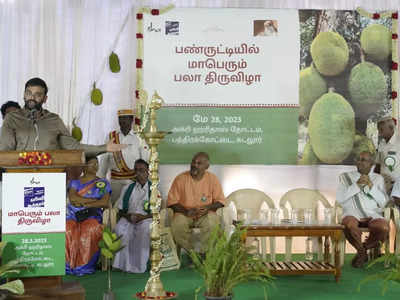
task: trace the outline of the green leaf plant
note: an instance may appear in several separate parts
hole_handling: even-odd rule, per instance
[[[267,285],[271,285],[273,278],[264,264],[260,256],[248,254],[252,247],[247,247],[243,239],[246,233],[239,223],[232,235],[228,237],[224,230],[219,225],[214,228],[209,238],[206,251],[204,255],[191,251],[190,255],[196,269],[200,274],[204,280],[205,294],[211,297],[225,297],[231,295],[234,287],[245,282],[255,280]],[[266,293],[264,290],[264,299],[266,299]],[[196,294],[200,291],[196,290]]]
[[[111,278],[111,263],[114,258],[115,258],[115,254],[125,247],[121,245],[121,236],[117,236],[116,233],[111,232],[111,231],[106,225],[103,229],[102,239],[100,240],[98,245],[100,249],[101,253],[101,255],[105,257],[108,261],[107,267],[108,269],[108,290],[110,293],[112,289]]]
[[[388,253],[372,261],[368,264],[367,269],[368,269],[375,265],[379,263],[384,263],[385,269],[373,274],[366,276],[360,283],[358,287],[358,291],[361,291],[361,286],[369,282],[378,280],[382,282],[382,296],[386,293],[391,283],[400,284],[400,255]]]
[[[12,260],[0,266],[0,278],[3,278],[11,276],[18,275],[22,270],[26,270],[29,266],[25,264],[20,263],[20,262],[17,258],[16,260]],[[24,285],[21,280],[17,279],[17,280],[10,281],[0,285],[0,295],[4,291],[12,292],[11,293],[20,295],[24,294]],[[0,241],[0,257],[3,257],[3,252],[7,244],[7,241]]]

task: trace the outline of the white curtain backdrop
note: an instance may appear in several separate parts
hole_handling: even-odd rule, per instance
[[[33,77],[41,77],[47,82],[49,90],[46,108],[60,115],[66,124],[70,126],[74,117],[78,117],[78,122],[84,133],[84,142],[96,144],[103,143],[106,133],[117,126],[117,109],[133,107],[135,80],[135,61],[136,57],[135,20],[132,16],[134,1],[129,0],[105,0],[97,1],[73,0],[69,1],[61,0],[0,0],[0,104],[10,100],[16,101],[23,105],[23,93],[25,81]],[[90,94],[94,80],[103,93],[103,105],[96,106],[90,103]],[[112,73],[108,67],[108,57],[113,49],[120,57],[121,73]],[[114,49],[117,36],[120,37]]]

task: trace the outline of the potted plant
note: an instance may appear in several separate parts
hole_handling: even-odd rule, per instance
[[[233,288],[239,284],[253,279],[265,284],[271,284],[273,278],[270,275],[261,258],[257,255],[253,255],[249,254],[250,248],[245,245],[243,238],[245,231],[239,224],[235,229],[232,235],[228,237],[220,225],[216,226],[212,232],[209,239],[205,256],[192,251],[190,255],[196,269],[204,279],[205,293],[205,298],[210,300],[212,299],[231,300],[233,297]]]
[[[24,284],[20,279],[16,280],[10,281],[0,285],[0,299],[6,299],[8,293],[16,294],[20,295],[24,294]],[[21,270],[24,270],[28,268],[28,265],[19,263],[19,260],[12,260],[0,266],[0,278],[4,278],[7,275],[14,275],[19,274]],[[2,257],[3,251],[8,243],[5,240],[0,243],[0,257]]]
[[[384,263],[385,268],[381,271],[366,276],[360,283],[357,290],[360,290],[362,285],[368,282],[377,280],[381,280],[383,284],[382,291],[382,296],[387,291],[391,283],[400,284],[400,255],[392,254],[388,253],[374,260],[368,264],[367,268],[370,268],[378,263]]]
[[[114,300],[116,295],[112,292],[111,273],[111,265],[116,253],[121,250],[125,246],[121,246],[121,236],[117,237],[116,233],[112,233],[110,229],[106,225],[103,230],[102,240],[100,240],[99,245],[100,250],[102,255],[108,260],[107,264],[108,278],[108,291],[103,294],[103,300]]]

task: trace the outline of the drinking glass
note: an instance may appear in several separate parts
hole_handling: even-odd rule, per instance
[[[292,208],[291,211],[291,220],[292,224],[296,224],[299,223],[299,209],[295,208]]]
[[[239,220],[243,222],[245,224],[249,224],[250,222],[250,215],[251,211],[248,209],[241,209],[239,213]]]
[[[324,224],[331,224],[332,220],[332,208],[324,208]]]
[[[265,225],[266,224],[268,224],[269,220],[269,210],[265,209],[264,209],[260,211],[260,219],[261,223]]]
[[[274,208],[270,210],[271,214],[271,223],[276,225],[280,224],[280,210],[278,208]]]
[[[312,219],[313,209],[311,208],[305,208],[304,211],[304,223],[307,224],[312,224]]]

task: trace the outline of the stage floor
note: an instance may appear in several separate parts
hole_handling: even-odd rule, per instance
[[[345,299],[358,300],[373,299],[398,300],[400,293],[400,284],[391,284],[384,297],[382,294],[382,282],[371,282],[362,286],[360,292],[357,291],[358,286],[362,279],[368,274],[384,270],[383,265],[379,265],[370,269],[355,269],[350,266],[350,261],[353,255],[346,255],[346,260],[342,270],[342,274],[339,283],[335,282],[334,276],[318,275],[286,276],[277,276],[274,285],[267,288],[268,296],[268,300],[281,300],[285,299],[308,300],[320,300],[322,296],[324,300],[332,300]],[[185,266],[179,270],[166,272],[161,273],[161,279],[164,285],[164,290],[177,292],[179,295],[177,299],[188,300],[195,299],[195,290],[202,285],[202,281],[200,277],[194,269]],[[143,290],[146,283],[149,277],[149,273],[139,274],[129,274],[115,271],[112,272],[113,290],[117,299],[134,299],[134,294]],[[107,273],[99,271],[94,274],[81,277],[65,276],[63,280],[78,280],[86,290],[86,300],[97,300],[102,299],[103,293],[107,287]],[[248,282],[239,286],[234,289],[234,300],[260,300],[264,299],[264,290],[262,285],[256,282]],[[198,300],[204,299],[202,290],[199,295]],[[301,255],[293,255],[297,259],[301,260]]]

